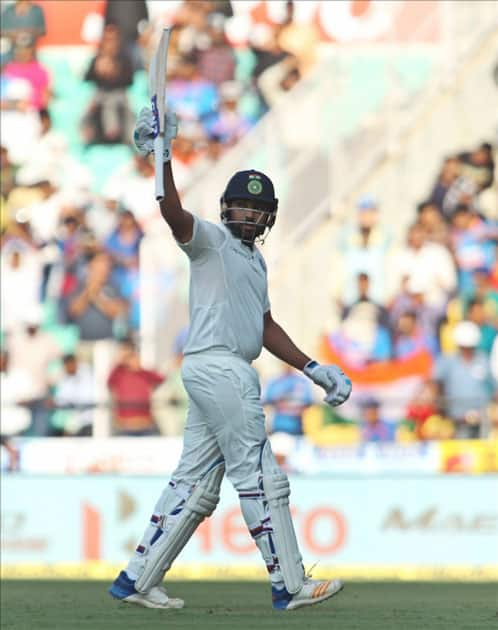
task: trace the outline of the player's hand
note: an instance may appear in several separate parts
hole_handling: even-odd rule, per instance
[[[153,114],[151,108],[144,107],[138,115],[134,132],[134,142],[140,154],[146,156],[153,152],[155,135]]]
[[[154,139],[157,135],[152,110],[146,107],[139,112],[134,132],[134,142],[140,154],[146,156],[154,152]],[[165,115],[164,149],[163,156],[164,161],[169,161],[171,154],[171,140],[177,136],[178,124],[177,115],[173,112],[167,112]]]
[[[350,380],[338,366],[330,365],[323,366],[313,361],[306,365],[303,371],[315,384],[320,386],[325,390],[326,394],[324,401],[332,406],[336,406],[342,404],[349,398],[352,389],[352,385]]]

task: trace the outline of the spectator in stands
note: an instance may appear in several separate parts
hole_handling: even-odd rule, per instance
[[[296,58],[292,56],[288,56],[279,62],[271,66],[262,72],[258,81],[258,86],[266,104],[270,107],[275,107],[282,97],[286,95],[301,79],[301,75]]]
[[[274,411],[271,415],[268,428],[270,433],[282,432],[292,435],[303,435],[302,417],[305,409],[313,403],[312,389],[309,381],[299,373],[285,363],[281,374],[267,383],[262,399],[263,405],[271,407]]]
[[[173,32],[174,37],[178,37],[178,52],[186,55],[193,53],[200,42],[206,43],[210,41],[207,33],[209,24],[208,20],[215,7],[215,3],[211,1],[193,2],[183,0],[175,14],[175,28]]]
[[[172,109],[176,112],[181,120],[196,121],[205,125],[209,123],[216,112],[219,100],[219,96],[216,86],[200,76],[194,56],[182,56],[170,65],[168,84],[168,100],[171,104]]]
[[[370,195],[360,197],[357,206],[356,224],[346,228],[340,238],[339,247],[342,254],[341,293],[345,304],[351,303],[358,298],[357,287],[357,278],[359,273],[368,271],[370,282],[370,298],[377,303],[383,303],[385,299],[385,270],[386,258],[390,245],[390,238],[385,229],[380,224],[380,215],[377,201]]]
[[[291,55],[282,48],[279,42],[277,29],[266,24],[259,24],[251,29],[250,48],[256,60],[255,66],[252,71],[252,77],[261,102],[261,114],[268,110],[270,106],[266,101],[259,85],[259,79],[263,72],[272,66],[280,62]]]
[[[27,247],[28,251],[36,252],[39,248],[38,241],[34,237],[32,232],[30,222],[26,219],[27,213],[24,209],[17,209],[9,203],[13,194],[10,194],[6,209],[12,214],[15,212],[14,216],[8,217],[5,223],[1,241],[3,246],[14,241],[19,241],[19,243]]]
[[[412,283],[423,289],[425,301],[441,319],[444,315],[447,303],[456,288],[457,280],[455,265],[447,248],[434,242],[429,242],[424,228],[419,223],[414,223],[408,230],[406,245],[402,248],[394,252],[389,262],[388,271],[390,278],[391,291],[398,293],[402,280],[408,279],[408,284]]]
[[[46,28],[45,19],[42,7],[28,0],[17,0],[13,3],[5,4],[1,13],[1,36],[7,38],[12,44],[21,37],[28,37],[36,44],[37,39],[46,34]]]
[[[132,334],[138,331],[140,323],[140,305],[139,250],[143,233],[132,212],[123,208],[119,214],[117,227],[105,242],[105,247],[113,262],[112,279],[114,286],[118,287],[120,294],[129,304],[128,317],[128,334]]]
[[[96,341],[113,339],[115,327],[119,319],[125,316],[128,308],[126,302],[119,295],[119,289],[111,282],[111,261],[109,255],[105,253],[97,253],[88,264],[85,280],[79,279],[77,285],[68,297],[68,309],[69,319],[78,326],[81,342],[89,342],[90,347]]]
[[[380,401],[374,397],[365,397],[360,403],[360,412],[361,436],[363,442],[380,442],[393,441],[395,437],[395,425],[382,419],[380,412]]]
[[[436,334],[439,329],[440,324],[444,316],[439,309],[427,303],[426,295],[427,289],[427,283],[421,278],[414,279],[405,276],[401,278],[399,292],[395,294],[389,303],[389,307],[390,325],[391,329],[395,329],[398,321],[402,314],[408,311],[413,311],[416,315],[418,324],[426,337],[431,338]]]
[[[6,348],[0,348],[0,386],[1,396],[0,433],[4,436],[8,436],[20,434],[29,428],[31,421],[31,412],[25,404],[28,400],[31,393],[30,377],[28,371],[22,368],[12,369],[9,360],[9,356]]]
[[[438,349],[437,341],[434,335],[428,335],[418,324],[416,312],[412,311],[405,311],[399,318],[393,332],[393,358],[401,360],[407,359],[421,352],[428,352],[433,356],[437,355]]]
[[[59,224],[61,208],[65,205],[66,199],[57,182],[50,175],[46,174],[44,169],[31,171],[22,182],[26,187],[32,191],[36,191],[38,198],[23,208],[23,220],[29,222],[29,227],[31,231],[33,239],[40,244],[49,242],[55,238]]]
[[[123,209],[119,212],[118,219],[118,223],[115,229],[112,233],[106,240],[104,245],[106,250],[111,257],[113,267],[112,272],[112,279],[116,286],[120,286],[126,283],[130,274],[138,267],[138,262],[140,242],[143,236],[143,232],[133,213],[127,209]]]
[[[58,257],[45,267],[45,274],[47,278],[47,285],[52,285],[51,290],[46,290],[45,294],[50,293],[50,297],[60,300],[62,309],[60,313],[61,323],[66,323],[64,304],[76,289],[78,283],[84,272],[86,264],[86,250],[88,231],[83,224],[84,216],[80,210],[72,205],[61,208],[59,226],[54,241],[58,251]]]
[[[197,65],[200,75],[209,82],[218,86],[226,82],[234,80],[235,76],[236,59],[232,48],[227,41],[224,29],[224,17],[220,13],[216,13],[208,17],[208,25],[206,33],[209,39],[209,43],[207,46],[203,41],[203,47],[196,50],[197,61]]]
[[[480,340],[479,328],[471,321],[462,321],[454,328],[454,339],[458,349],[456,353],[449,355],[440,355],[435,365],[434,372],[434,379],[439,383],[445,402],[445,411],[456,424],[456,437],[461,438],[470,438],[479,437],[481,433],[481,428],[485,423],[485,417],[486,409],[496,389],[496,383],[493,378],[489,358],[483,353],[477,350]]]
[[[63,373],[56,383],[53,398],[53,403],[56,409],[51,421],[54,432],[68,436],[88,436],[92,435],[93,411],[96,401],[94,376],[90,365],[86,363],[81,363],[74,354],[68,354],[63,357]]]
[[[179,191],[185,191],[189,186],[200,178],[208,174],[215,164],[219,161],[221,157],[228,148],[223,142],[222,138],[218,135],[214,134],[208,134],[201,145],[201,149],[196,159],[188,166],[186,166],[184,172],[182,173],[181,165],[177,162],[175,169],[175,182]],[[176,180],[176,173],[180,165],[180,185]],[[173,157],[175,157],[175,147],[173,147]]]
[[[286,16],[282,24],[277,28],[278,32],[278,41],[283,50],[295,57],[298,64],[296,68],[299,73],[306,73],[316,63],[320,34],[316,25],[310,22],[306,23],[295,20],[295,3],[291,1],[286,3]]]
[[[417,206],[417,223],[422,226],[425,232],[427,241],[448,247],[450,244],[450,234],[448,224],[439,208],[434,202],[428,201],[424,201]]]
[[[86,214],[86,219],[88,227],[95,236],[99,242],[103,242],[113,231],[117,227],[119,212],[125,208],[120,202],[118,198],[114,195],[117,193],[111,193],[111,196],[105,194],[100,198],[93,200],[87,209]]]
[[[480,336],[480,341],[476,349],[490,355],[495,337],[498,333],[498,329],[493,325],[491,324],[491,320],[486,311],[484,299],[474,298],[469,301],[467,306],[466,319],[474,323],[479,328]]]
[[[5,146],[0,146],[0,193],[5,200],[16,185],[16,174],[18,167],[11,162],[8,150]]]
[[[470,209],[468,205],[460,204],[456,208],[451,220],[451,237],[453,254],[458,268],[458,282],[460,292],[466,293],[474,291],[474,272],[478,269],[485,269],[490,273],[496,261],[496,248],[494,240],[496,236],[491,225]]]
[[[376,307],[368,303],[360,303],[350,310],[347,318],[342,321],[339,329],[329,336],[329,342],[331,346],[341,357],[344,362],[350,365],[360,367],[372,362],[386,360],[391,357],[392,349],[389,331],[378,323]]]
[[[88,198],[91,185],[91,176],[89,168],[79,159],[71,154],[66,136],[60,131],[53,128],[51,115],[47,109],[43,109],[38,112],[39,122],[39,128],[36,139],[30,149],[29,154],[18,171],[18,181],[28,178],[34,173],[43,173],[45,178],[52,181],[61,183],[67,193],[73,198]],[[61,177],[61,166],[64,162],[64,178]]]
[[[101,144],[130,143],[133,120],[126,90],[133,82],[133,68],[131,60],[122,48],[119,30],[111,24],[105,28],[99,48],[96,55],[92,60],[85,76],[85,80],[95,83],[96,91],[84,116],[82,124],[84,139],[87,144]]]
[[[454,182],[458,179],[461,167],[459,160],[455,157],[447,157],[444,162],[441,171],[438,176],[431,192],[428,198],[429,202],[434,203],[443,213],[444,200],[448,191]]]
[[[105,185],[104,196],[115,201],[118,205],[131,211],[139,223],[142,230],[146,233],[154,230],[154,226],[158,225],[157,203],[154,194],[154,167],[153,162],[150,158],[135,154],[132,159],[114,172]]]
[[[208,128],[209,134],[219,136],[224,144],[230,146],[235,144],[246,134],[250,127],[250,122],[239,110],[239,102],[241,95],[241,85],[236,82],[233,81],[224,83],[219,87],[220,101],[219,109],[212,122],[208,124]]]
[[[377,323],[387,329],[389,326],[389,315],[387,310],[385,307],[371,299],[370,294],[370,278],[367,272],[360,272],[357,276],[357,287],[358,298],[348,305],[342,307],[341,319],[343,320],[347,318],[356,306],[362,304],[368,304],[375,310]]]
[[[440,400],[438,382],[431,380],[427,380],[421,387],[414,397],[407,406],[406,417],[407,421],[414,424],[413,431],[417,439],[425,441],[431,440],[450,439],[454,436],[455,430],[453,422],[444,415],[442,407],[442,401]]]
[[[42,281],[42,262],[38,251],[32,248],[21,240],[13,239],[7,242],[2,249],[0,270],[1,274],[1,290],[0,294],[1,304],[1,330],[5,333],[9,333],[15,330],[23,320],[27,313],[34,312],[39,306]]]
[[[116,27],[120,35],[124,52],[131,60],[133,71],[144,69],[143,51],[141,43],[148,40],[150,30],[147,3],[145,0],[134,0],[132,3],[127,0],[111,0],[106,2],[104,18],[105,26],[112,25]]]
[[[113,398],[114,406],[114,431],[116,435],[137,436],[158,435],[159,432],[151,410],[151,399],[154,389],[162,383],[165,377],[157,372],[145,369],[141,365],[139,355],[132,343],[127,342],[122,345],[122,352],[117,363],[111,372],[108,379],[108,386]]]
[[[28,159],[24,163],[20,173],[38,168],[39,172],[43,168],[45,172],[56,176],[60,169],[62,161],[68,159],[68,145],[66,137],[60,132],[53,128],[50,114],[47,109],[43,109],[38,112],[40,127],[40,134],[38,139],[31,149]]]
[[[23,80],[28,82],[31,90],[28,102],[30,107],[38,111],[46,107],[49,101],[50,94],[49,90],[50,80],[49,74],[45,68],[37,59],[33,40],[29,38],[20,37],[15,43],[12,60],[6,63],[2,71],[2,76],[6,81]]]
[[[470,301],[475,298],[483,302],[485,311],[489,319],[491,325],[498,329],[498,286],[493,286],[491,275],[485,267],[475,269],[473,275],[472,289],[466,293],[462,293],[461,297],[463,302],[463,311],[467,308]]]
[[[11,161],[15,164],[20,164],[27,159],[38,137],[39,129],[38,114],[32,107],[32,86],[26,78],[17,78],[7,77],[3,72],[0,76],[0,133],[2,145],[7,149]]]
[[[461,165],[461,174],[468,179],[472,180],[476,186],[476,191],[479,193],[492,185],[494,177],[494,169],[493,148],[491,144],[487,143],[482,143],[475,149],[469,152],[460,153],[457,157]]]
[[[28,435],[41,437],[49,435],[51,431],[50,422],[50,412],[47,404],[49,392],[53,380],[48,367],[55,361],[61,357],[62,351],[55,339],[47,332],[41,329],[42,310],[38,308],[33,312],[25,313],[23,328],[12,333],[8,339],[8,346],[10,361],[10,367],[13,371],[26,372],[29,378],[29,391],[25,392],[26,397],[24,401],[31,413],[31,424],[27,431]]]

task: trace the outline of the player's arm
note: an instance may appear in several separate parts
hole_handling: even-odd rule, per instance
[[[271,311],[267,311],[264,316],[263,346],[272,354],[281,360],[299,370],[302,371],[307,363],[311,361],[311,358],[302,352],[294,343],[288,335],[278,323],[272,318]]]
[[[164,196],[160,203],[161,214],[170,227],[175,238],[182,243],[188,242],[192,239],[194,222],[192,214],[183,209],[173,176],[171,164],[171,141],[176,137],[177,129],[177,121],[175,113],[167,113],[165,123],[164,150],[163,154]],[[143,155],[149,155],[153,152],[155,135],[153,114],[150,108],[143,108],[138,117],[134,133],[134,140],[138,150]]]
[[[160,203],[160,208],[161,214],[169,226],[176,240],[182,243],[188,242],[192,239],[193,231],[193,216],[187,211],[183,209],[174,181],[170,159],[164,163],[164,196]]]
[[[332,365],[322,365],[311,359],[298,348],[279,324],[274,321],[269,310],[264,315],[263,346],[273,355],[297,369],[302,371],[317,385],[323,388],[326,393],[324,400],[330,405],[335,406],[343,403],[350,395],[352,388],[351,382],[339,367]]]

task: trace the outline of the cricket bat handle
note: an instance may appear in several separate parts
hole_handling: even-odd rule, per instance
[[[164,137],[159,133],[154,140],[154,149],[155,171],[155,196],[157,201],[160,202],[164,197],[164,189],[163,166]]]

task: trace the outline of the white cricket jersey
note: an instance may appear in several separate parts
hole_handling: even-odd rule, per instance
[[[184,350],[185,355],[215,350],[226,350],[250,362],[259,356],[263,343],[264,314],[271,309],[268,294],[266,265],[262,255],[256,247],[252,249],[242,244],[225,226],[212,223],[194,216],[193,237],[188,243],[177,243],[190,259],[190,295],[189,302],[190,324],[188,337]]]

